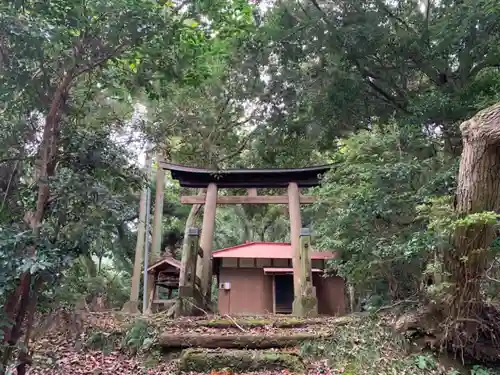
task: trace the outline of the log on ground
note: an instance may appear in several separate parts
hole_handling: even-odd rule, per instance
[[[216,319],[195,321],[197,325],[213,328],[256,328],[270,326],[277,328],[300,328],[324,323],[324,321],[319,319],[311,320],[313,319],[307,319],[293,318],[280,320],[264,319],[243,319],[239,318],[231,320],[231,319],[224,318],[222,319]]]
[[[232,328],[239,328],[238,326],[245,328],[255,328],[269,326],[273,325],[273,321],[268,319],[236,319],[232,320],[225,318],[220,319],[200,320],[194,322],[194,326],[200,326],[212,328],[219,328],[223,329]]]
[[[164,348],[185,348],[194,347],[212,349],[218,348],[233,349],[257,349],[280,348],[297,346],[304,341],[323,339],[326,335],[311,334],[275,335],[268,335],[264,336],[258,335],[227,335],[187,334],[182,334],[164,333],[159,338],[159,344]]]
[[[179,366],[181,371],[204,372],[211,372],[212,370],[229,369],[239,372],[257,372],[267,370],[282,370],[286,369],[295,373],[305,373],[305,365],[300,355],[293,353],[285,353],[273,351],[237,350],[213,350],[187,349],[182,352],[180,359]]]
[[[231,319],[230,318],[219,318],[196,320],[191,320],[181,321],[177,320],[170,323],[170,325],[177,328],[181,327],[192,328],[202,327],[228,329],[229,328],[245,328],[249,329],[270,326],[268,327],[283,328],[301,328],[316,325],[338,326],[347,324],[356,318],[350,317],[341,317],[326,320],[321,318],[307,319],[296,318],[278,319],[274,319],[265,317],[261,318],[237,318]]]

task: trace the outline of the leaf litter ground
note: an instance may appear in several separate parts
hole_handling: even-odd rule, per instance
[[[160,375],[179,374],[176,359],[179,353],[161,354],[154,343],[160,333],[191,333],[203,335],[220,334],[230,335],[247,334],[258,335],[308,333],[330,334],[329,339],[319,342],[306,342],[299,348],[291,348],[286,350],[300,352],[308,364],[308,375],[329,375],[344,374],[348,375],[397,374],[451,374],[452,369],[439,365],[431,356],[420,354],[408,355],[401,337],[395,337],[380,320],[363,317],[327,318],[309,320],[305,325],[298,324],[292,328],[280,328],[280,322],[291,321],[286,317],[251,317],[247,318],[215,317],[186,318],[175,320],[168,319],[161,313],[147,318],[147,329],[136,337],[132,333],[139,319],[144,323],[144,318],[115,312],[87,313],[80,328],[74,329],[75,324],[69,319],[51,320],[56,323],[40,332],[32,345],[34,364],[28,373],[32,375]],[[249,372],[245,375],[267,375],[290,374],[289,370]],[[182,373],[193,375],[233,375],[230,369],[201,373]],[[222,321],[229,327],[212,327]]]

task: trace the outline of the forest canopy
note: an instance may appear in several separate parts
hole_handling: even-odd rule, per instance
[[[206,168],[299,167],[328,163],[336,165],[313,192],[320,200],[303,213],[303,225],[312,228],[314,247],[339,250],[342,255],[328,269],[344,277],[354,292],[353,307],[362,302],[372,311],[399,301],[418,300],[419,305],[451,305],[451,318],[482,319],[493,333],[499,329],[484,316],[498,300],[500,269],[497,224],[499,177],[492,177],[498,169],[498,143],[500,88],[500,6],[496,0],[363,0],[248,2],[244,0],[189,1],[111,0],[59,0],[50,2],[25,0],[0,2],[0,300],[6,321],[0,339],[15,345],[21,340],[23,321],[32,323],[35,313],[103,295],[109,308],[121,307],[128,297],[136,241],[140,192],[147,184],[155,197],[156,181],[145,174],[138,161],[147,146],[170,162]],[[224,206],[217,212],[215,249],[250,241],[289,241],[288,216],[284,206]],[[179,203],[180,187],[167,176],[164,193],[161,249],[179,257],[189,209]],[[473,332],[461,341],[469,346],[472,335],[488,329],[468,324],[459,329]],[[1,358],[11,358],[13,345],[3,347]],[[457,334],[444,343],[457,352]],[[473,162],[484,167],[483,175],[470,167]],[[465,306],[461,291],[476,307]],[[477,154],[488,151],[489,165]],[[490,361],[486,354],[466,353]],[[472,190],[470,183],[483,181]],[[482,240],[466,241],[476,235]]]

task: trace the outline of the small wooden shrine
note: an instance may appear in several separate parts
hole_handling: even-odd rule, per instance
[[[317,302],[312,282],[311,259],[309,251],[309,235],[300,235],[302,227],[300,205],[314,203],[315,197],[302,195],[300,189],[319,185],[320,177],[333,166],[327,165],[304,168],[284,169],[245,169],[211,170],[182,166],[164,162],[159,162],[160,167],[171,172],[172,178],[179,181],[181,187],[204,189],[205,193],[201,195],[180,197],[182,203],[204,205],[202,226],[199,238],[197,228],[192,229],[188,238],[191,251],[182,262],[180,274],[179,297],[192,298],[195,304],[208,304],[211,299],[213,248],[216,208],[218,204],[287,204],[290,217],[290,232],[292,252],[294,294],[293,313],[298,316],[312,315],[317,312]],[[287,194],[278,196],[258,195],[258,188],[287,188]],[[218,195],[219,189],[246,189],[248,195]],[[197,272],[200,277],[198,289]]]
[[[150,289],[149,302],[148,304],[150,312],[155,312],[170,308],[175,303],[174,294],[179,288],[179,279],[181,267],[181,262],[180,262],[171,256],[166,256],[150,266],[147,271],[152,276],[153,284]]]

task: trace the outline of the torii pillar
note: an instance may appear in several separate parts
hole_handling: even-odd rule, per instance
[[[292,307],[292,314],[301,317],[317,315],[317,301],[316,292],[312,285],[311,258],[309,242],[309,232],[302,229],[300,206],[300,194],[298,184],[294,182],[290,182],[288,186],[288,198],[290,225],[290,235],[292,251],[292,256],[294,291],[294,299]]]
[[[290,222],[290,236],[293,259],[292,257],[294,288],[294,297],[297,298],[300,287],[300,269],[301,265],[299,260],[300,254],[300,230],[302,225],[301,221],[300,202],[300,192],[297,183],[291,182],[288,186],[288,207]]]
[[[203,214],[203,219],[200,242],[200,246],[203,253],[201,275],[201,290],[204,301],[205,304],[209,305],[211,300],[212,276],[212,257],[213,243],[215,228],[216,209],[217,203],[217,185],[214,183],[210,183],[207,188]]]

